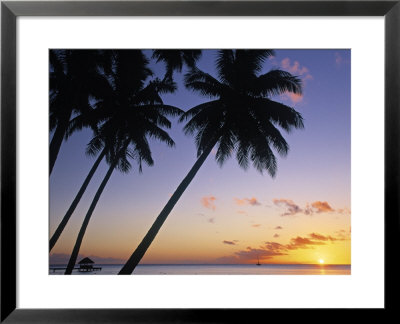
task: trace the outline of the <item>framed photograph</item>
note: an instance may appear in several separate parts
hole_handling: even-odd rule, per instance
[[[400,228],[398,199],[400,10],[399,1],[127,1],[123,2],[3,1],[1,7],[1,167],[1,321],[8,323],[49,322],[53,323],[234,322],[241,316],[259,319],[279,310],[375,310],[380,317],[396,307],[392,295],[399,281],[391,262],[398,254],[396,242]]]

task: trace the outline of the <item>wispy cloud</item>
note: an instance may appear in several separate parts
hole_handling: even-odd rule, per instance
[[[280,216],[293,216],[299,213],[301,213],[303,212],[302,208],[301,208],[291,200],[289,199],[273,199],[273,203],[278,206],[282,206],[286,208],[286,211]]]
[[[335,232],[336,239],[337,237],[340,240],[349,240],[351,236],[351,229],[348,230],[342,229]]]
[[[250,226],[257,228],[261,226],[261,224],[254,224]]]
[[[337,67],[340,67],[346,64],[349,64],[350,62],[350,60],[344,58],[339,52],[335,52],[334,54],[334,58],[335,64]]]
[[[223,240],[225,241],[222,241],[223,244],[231,245],[235,245],[237,244],[233,241]]]
[[[309,237],[316,240],[323,241],[336,241],[339,239],[334,237],[333,237],[329,235],[327,236],[326,236],[319,234],[315,233],[311,233],[310,235],[309,233]]]
[[[351,213],[351,209],[346,207],[344,208],[340,208],[336,210],[339,214],[346,215],[350,215]]]
[[[201,198],[201,203],[203,206],[204,207],[209,209],[214,210],[216,209],[215,202],[217,198],[215,196],[211,195],[210,196],[206,196]]]
[[[333,212],[336,210],[331,207],[329,203],[325,201],[316,201],[309,204],[307,203],[304,209],[292,201],[294,200],[280,198],[282,199],[273,199],[273,202],[276,206],[285,208],[285,212],[280,215],[283,216],[293,216],[299,214],[299,213],[307,215],[312,215],[315,213],[324,213]]]
[[[303,100],[303,96],[302,94],[290,93],[288,92],[281,95],[282,99],[287,100],[289,100],[294,104],[301,102]]]
[[[299,76],[306,75],[310,74],[309,73],[309,69],[307,67],[303,66],[302,67],[298,61],[294,61],[292,64],[291,61],[289,58],[284,58],[281,62],[281,67],[292,74]]]
[[[281,68],[291,73],[292,74],[301,78],[303,82],[303,88],[308,80],[312,80],[313,78],[308,68],[302,65],[297,61],[291,62],[292,61],[288,58],[284,58],[280,63]],[[281,96],[283,100],[288,100],[292,102],[293,104],[298,103],[303,100],[303,95],[297,94],[295,94],[287,92]]]
[[[262,204],[256,199],[258,198],[253,197],[251,198],[244,198],[242,199],[238,198],[234,198],[236,205],[241,206],[245,205],[258,206]]]
[[[226,256],[216,259],[216,263],[230,263],[253,262],[258,258],[261,260],[267,260],[277,256],[290,255],[293,251],[301,249],[313,249],[316,247],[331,244],[335,244],[336,241],[346,240],[338,234],[338,236],[326,235],[313,232],[305,236],[298,236],[291,238],[287,244],[271,241],[264,242],[264,244],[257,248],[249,246],[242,250],[236,252],[229,256]],[[223,241],[224,244],[233,245],[234,241]],[[340,231],[341,234],[348,234],[348,231]],[[278,237],[276,233],[273,237]],[[349,237],[345,238],[349,240]]]
[[[322,241],[304,237],[297,236],[297,237],[291,239],[289,244],[285,245],[286,249],[290,250],[303,249],[307,249],[312,248],[316,245],[325,245],[326,243]]]
[[[343,63],[343,59],[341,55],[337,52],[335,52],[335,62],[337,66],[339,66]]]

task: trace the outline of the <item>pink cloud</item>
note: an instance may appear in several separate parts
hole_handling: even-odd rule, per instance
[[[303,95],[301,94],[289,93],[285,93],[283,96],[290,100],[293,103],[297,103],[303,100]]]
[[[289,199],[273,199],[273,203],[277,206],[286,208],[286,211],[280,216],[293,216],[300,213],[307,215],[312,215],[315,213],[324,213],[336,211],[329,204],[328,202],[324,201],[316,201],[310,204],[308,204],[303,208],[298,205]]]
[[[273,199],[273,203],[278,206],[282,206],[286,208],[286,212],[285,212],[280,216],[293,216],[303,211],[300,207],[291,200],[289,199]]]
[[[337,66],[339,66],[343,63],[343,59],[341,55],[337,52],[335,52],[335,62]]]
[[[251,198],[244,198],[242,199],[238,198],[234,198],[235,203],[240,206],[244,205],[248,205],[255,206],[261,205],[261,203],[256,199],[258,198],[253,197]]]
[[[202,205],[206,208],[214,210],[216,209],[215,203],[214,202],[216,201],[216,197],[211,195],[209,196],[202,197],[201,202]]]
[[[302,67],[298,61],[294,61],[292,65],[291,62],[289,58],[286,58],[282,60],[281,63],[282,68],[286,70],[292,74],[301,76],[309,73],[309,71],[307,67],[303,66]]]
[[[304,66],[303,66],[297,61],[291,62],[290,58],[285,58],[280,62],[280,67],[281,65],[282,69],[287,71],[294,75],[301,77],[301,78],[303,82],[303,86],[305,86],[306,82],[306,81],[314,79],[313,78],[313,77],[310,73],[308,68]],[[294,104],[301,102],[303,99],[303,95],[298,94],[294,94],[288,92],[281,95],[281,99],[290,101]]]
[[[240,206],[247,204],[246,203],[246,201],[244,199],[234,198],[235,203]]]

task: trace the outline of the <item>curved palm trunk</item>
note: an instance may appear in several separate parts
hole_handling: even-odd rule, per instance
[[[198,171],[205,161],[212,149],[215,145],[217,141],[218,136],[203,152],[196,162],[187,175],[180,184],[174,193],[158,216],[148,232],[126,263],[123,267],[118,274],[120,275],[125,274],[131,274],[142,258],[150,246],[164,222],[175,205],[188,186],[195,176]]]
[[[95,162],[83,183],[80,189],[65,215],[51,238],[49,242],[49,253],[55,245],[74,211],[76,208],[86,189],[98,167],[100,163],[104,157],[107,149],[103,149],[103,150]]]
[[[116,165],[114,162],[110,167],[106,174],[97,191],[87,213],[83,222],[70,258],[66,269],[65,274],[71,274],[76,262],[80,248],[84,235],[92,214],[103,191],[108,181],[109,180]]]
[[[62,123],[57,126],[51,141],[49,149],[49,175],[51,175],[52,171],[58,155],[61,146],[66,132],[68,127],[69,120],[71,115],[71,113],[69,113],[65,118],[65,119]]]

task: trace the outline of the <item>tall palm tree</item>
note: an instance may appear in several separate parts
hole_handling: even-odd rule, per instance
[[[108,64],[99,65],[99,77],[103,78],[101,86],[99,90],[89,104],[88,108],[84,112],[70,120],[69,125],[65,134],[65,138],[68,138],[72,133],[85,127],[89,127],[96,133],[98,125],[115,115],[116,106],[115,102],[122,102],[122,88],[119,79],[124,78],[126,83],[125,87],[129,84],[131,91],[136,92],[136,104],[150,102],[163,104],[159,94],[169,92],[175,91],[175,86],[172,81],[163,81],[155,80],[151,82],[143,89],[144,81],[152,75],[152,71],[148,68],[148,61],[144,56],[141,51],[136,50],[132,51],[123,51],[107,50],[103,50],[101,56],[108,58]],[[89,184],[100,163],[106,155],[108,147],[104,147],[89,172],[73,201],[52,236],[49,242],[49,252],[53,249]],[[117,59],[121,60],[122,55],[124,55],[126,62],[123,70],[117,63]],[[168,114],[168,111],[162,111],[164,106],[157,106],[158,112]],[[101,151],[89,151],[87,151],[90,156]],[[148,109],[147,114],[155,114]],[[62,73],[59,77],[63,77]]]
[[[67,267],[65,274],[71,274],[76,261],[85,232],[92,214],[103,191],[115,168],[127,173],[131,168],[129,158],[138,160],[140,173],[142,160],[149,165],[154,165],[149,145],[148,138],[153,138],[165,143],[169,146],[173,146],[174,142],[167,133],[161,127],[171,128],[171,124],[166,116],[179,116],[183,112],[175,107],[163,104],[160,94],[175,91],[176,87],[171,81],[161,81],[157,79],[145,85],[145,81],[152,73],[147,68],[148,61],[141,51],[129,51],[123,50],[114,52],[115,66],[113,74],[109,79],[114,89],[113,94],[105,100],[99,101],[95,110],[97,116],[102,116],[105,120],[98,130],[97,134],[90,142],[87,150],[89,154],[95,154],[102,150],[106,150],[105,156],[109,165],[108,170],[96,193],[83,222]]]
[[[106,90],[107,84],[101,71],[106,69],[110,64],[110,57],[107,51],[99,50],[50,50],[50,131],[54,131],[50,144],[49,153],[49,173],[51,174],[63,141],[67,137],[67,133],[70,121],[75,115],[85,113],[90,110],[90,98],[95,97],[102,96]]]
[[[194,69],[184,77],[187,88],[213,100],[196,106],[187,111],[180,119],[184,120],[190,118],[184,129],[187,134],[195,134],[198,158],[194,165],[173,194],[139,245],[122,268],[118,274],[131,274],[146,252],[169,214],[204,162],[214,146],[219,145],[215,158],[221,166],[235,151],[239,166],[247,170],[250,161],[259,172],[267,171],[273,178],[276,174],[277,164],[273,149],[282,156],[287,155],[289,147],[278,127],[288,132],[295,128],[304,128],[301,114],[284,104],[271,100],[271,96],[289,92],[300,94],[302,90],[300,78],[281,70],[273,70],[260,75],[265,59],[274,54],[272,50],[220,50],[216,62],[219,80],[200,70]]]
[[[51,129],[56,128],[52,143],[54,144],[57,132],[61,134],[58,139],[58,146],[53,148],[58,154],[63,138],[67,139],[75,132],[85,127],[89,127],[96,133],[98,124],[104,120],[104,113],[100,115],[96,109],[95,102],[106,100],[111,96],[113,89],[109,81],[112,63],[112,51],[99,51],[95,50],[87,52],[79,50],[77,52],[57,50],[59,51],[50,51],[50,59],[52,66],[50,76],[50,101],[52,102],[50,114]],[[65,100],[62,98],[68,94],[67,90],[71,82],[67,76],[64,68],[66,55],[76,58],[71,61],[84,62],[88,57],[97,58],[97,62],[91,72],[92,76],[91,79],[96,79],[93,87],[87,87],[83,90],[81,106],[84,109],[79,109],[80,114],[71,118],[73,114],[71,98]],[[69,208],[53,234],[49,242],[49,253],[53,249],[89,184],[94,174],[107,152],[105,147],[96,160],[85,179]],[[75,69],[78,63],[68,63]],[[55,159],[50,164],[50,173],[55,162]],[[57,116],[61,113],[65,118]],[[83,58],[79,57],[83,54]]]
[[[181,72],[184,64],[190,68],[195,68],[196,63],[202,54],[202,50],[182,50],[165,49],[161,50],[153,50],[153,58],[158,62],[162,61],[165,63],[166,67],[165,79],[172,79],[174,71]]]

